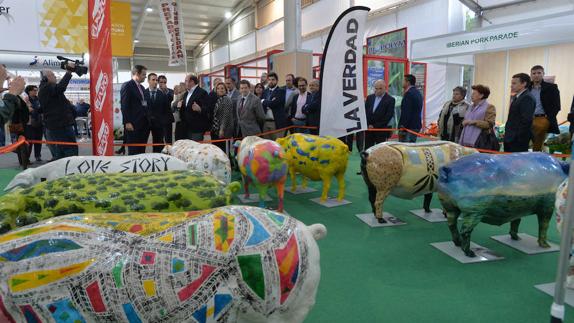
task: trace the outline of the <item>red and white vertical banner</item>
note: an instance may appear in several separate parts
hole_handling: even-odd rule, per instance
[[[88,17],[90,82],[91,111],[93,154],[110,156],[113,155],[113,86],[112,82],[113,78],[112,61],[110,8],[111,0],[88,0]]]
[[[183,35],[183,25],[180,2],[179,0],[160,0],[159,3],[160,18],[170,53],[170,56],[168,64],[170,66],[182,66],[186,64],[186,53]]]

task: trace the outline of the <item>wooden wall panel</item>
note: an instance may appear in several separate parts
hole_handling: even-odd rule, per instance
[[[559,88],[561,96],[561,110],[557,118],[559,123],[566,120],[571,106],[574,94],[574,44],[563,44],[559,45],[550,46],[548,50],[549,54],[547,68],[545,65],[546,75],[552,75],[556,77],[555,82]]]
[[[504,113],[503,107],[506,69],[506,51],[500,52],[486,53],[475,55],[475,77],[474,84],[480,84],[488,86],[491,91],[488,101],[496,107],[497,111],[497,121],[501,122],[506,119],[506,116],[502,117]]]

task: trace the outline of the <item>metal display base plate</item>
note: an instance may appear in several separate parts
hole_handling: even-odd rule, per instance
[[[429,222],[446,222],[447,218],[443,215],[443,210],[439,209],[434,208],[436,209],[431,209],[432,213],[428,213],[423,209],[411,210],[410,212],[419,217]]]
[[[555,287],[555,283],[553,282],[551,283],[535,285],[534,287],[539,290],[547,294],[552,297],[554,296]],[[565,300],[564,298],[565,303],[569,305],[574,307],[574,289],[566,288],[565,289]]]
[[[353,203],[352,202],[344,199],[340,201],[339,201],[335,198],[329,198],[329,196],[325,202],[321,202],[320,196],[319,198],[314,198],[309,200],[325,207],[329,208],[341,206],[349,204]]]
[[[259,201],[259,194],[250,194],[249,198],[246,198],[245,194],[239,194],[236,196],[240,199],[241,203],[258,203]],[[268,197],[267,197],[263,200],[266,202],[272,201],[272,199]]]
[[[526,254],[531,255],[535,254],[552,252],[556,252],[560,250],[559,246],[553,243],[549,243],[551,247],[549,248],[543,248],[538,245],[537,238],[527,234],[523,233],[519,233],[518,236],[522,239],[517,241],[511,239],[509,234],[493,236],[491,238],[501,243],[511,247]]]
[[[356,217],[371,227],[388,227],[395,226],[404,225],[407,223],[391,215],[390,213],[385,212],[383,213],[383,218],[388,222],[384,223],[379,223],[375,217],[373,213],[370,213],[356,214]]]
[[[471,263],[476,263],[499,260],[504,259],[503,257],[490,250],[472,242],[470,246],[472,251],[476,253],[476,257],[467,257],[464,253],[460,247],[454,245],[453,241],[448,241],[442,242],[431,243],[432,246],[438,249],[446,254],[451,257],[464,264]]]
[[[317,190],[313,188],[309,187],[305,188],[299,187],[297,187],[295,191],[292,191],[290,187],[287,187],[286,186],[285,191],[295,195],[303,194],[307,193],[316,192]]]

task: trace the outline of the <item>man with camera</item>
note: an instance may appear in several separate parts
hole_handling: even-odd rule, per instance
[[[64,76],[58,83],[54,73],[50,70],[43,70],[41,73],[41,81],[39,87],[39,98],[43,113],[44,122],[46,129],[45,137],[48,141],[72,143],[76,143],[76,138],[74,129],[75,121],[75,108],[66,97],[64,94],[75,70],[76,66],[74,62],[68,62],[63,66],[67,70]],[[53,145],[51,151],[53,155],[53,160],[57,160],[66,157],[78,155],[78,145]]]

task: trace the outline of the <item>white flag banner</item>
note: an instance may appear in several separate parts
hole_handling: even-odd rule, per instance
[[[186,54],[183,33],[183,25],[181,11],[180,0],[160,0],[159,3],[160,17],[168,46],[170,52],[170,56],[168,64],[170,66],[181,66],[186,64]]]
[[[326,135],[340,137],[355,133],[367,129],[367,124],[363,93],[363,41],[369,8],[361,6],[355,6],[344,11],[337,19],[331,29],[324,49],[321,70],[321,102],[320,135]]]

